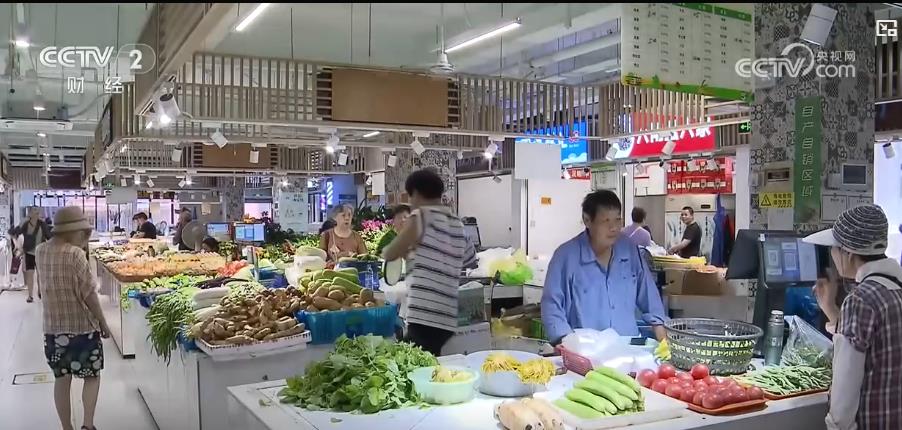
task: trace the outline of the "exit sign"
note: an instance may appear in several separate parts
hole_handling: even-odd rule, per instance
[[[747,122],[740,123],[739,126],[739,134],[750,134],[752,129],[750,121],[745,121]]]

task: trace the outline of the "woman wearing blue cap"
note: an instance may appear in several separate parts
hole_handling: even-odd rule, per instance
[[[835,303],[837,286],[825,280],[819,280],[815,290],[818,301],[828,318],[828,330],[834,331],[833,379],[830,397],[829,411],[825,421],[829,430],[879,430],[902,429],[902,363],[899,359],[902,352],[902,267],[893,259],[886,257],[888,224],[885,214],[877,205],[863,205],[842,212],[832,228],[805,237],[806,242],[830,247],[833,261],[839,275],[857,282],[838,309]]]

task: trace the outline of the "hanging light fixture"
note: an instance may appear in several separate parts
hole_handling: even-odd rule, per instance
[[[136,173],[136,174],[133,175],[133,181],[135,185],[140,185],[141,181],[140,175]]]
[[[486,148],[484,152],[484,157],[487,159],[493,159],[498,150],[498,145],[494,142],[490,142]]]
[[[172,150],[171,158],[174,163],[180,163],[182,159],[183,150],[179,147],[177,147]]]

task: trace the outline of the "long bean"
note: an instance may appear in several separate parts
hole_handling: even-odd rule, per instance
[[[765,391],[778,395],[786,395],[799,392],[817,389],[824,389],[829,387],[832,379],[832,373],[829,369],[804,366],[775,366],[734,377],[738,382],[757,386]]]
[[[146,316],[150,327],[149,339],[153,350],[169,364],[171,353],[177,346],[178,335],[182,328],[191,324],[193,316],[193,307],[190,293],[184,293],[180,291],[176,291],[158,296],[151,306]]]

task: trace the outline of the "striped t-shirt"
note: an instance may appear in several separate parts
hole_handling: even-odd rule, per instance
[[[408,270],[407,279],[409,288],[407,322],[452,331],[457,328],[458,310],[458,291],[466,247],[466,240],[461,220],[449,212],[447,208],[438,206],[421,207],[411,215],[418,217],[422,230],[418,244],[408,257]]]

